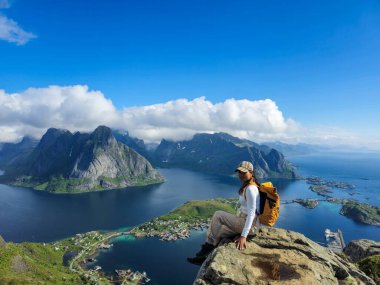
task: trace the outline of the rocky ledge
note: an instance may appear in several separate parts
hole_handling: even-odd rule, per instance
[[[373,240],[362,239],[360,240],[354,240],[349,243],[344,249],[344,253],[350,257],[353,262],[357,262],[367,257],[375,255],[380,255],[380,242],[373,241]]]
[[[203,264],[194,283],[195,285],[224,284],[342,284],[375,284],[375,282],[367,276],[354,265],[346,259],[319,245],[299,233],[280,229],[270,228],[260,228],[257,233],[257,236],[250,241],[244,251],[238,251],[235,247],[233,243],[227,243],[214,250]]]

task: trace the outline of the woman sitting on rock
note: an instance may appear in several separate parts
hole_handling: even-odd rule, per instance
[[[243,160],[234,171],[237,172],[242,184],[239,190],[239,201],[241,206],[237,216],[223,211],[216,211],[213,216],[208,231],[206,242],[202,246],[200,251],[192,258],[187,258],[190,263],[197,264],[202,264],[208,255],[219,243],[224,238],[230,238],[240,234],[240,236],[235,241],[236,247],[240,250],[246,249],[246,240],[248,235],[254,235],[254,226],[257,220],[256,207],[256,203],[259,199],[258,182],[254,172],[252,163]]]

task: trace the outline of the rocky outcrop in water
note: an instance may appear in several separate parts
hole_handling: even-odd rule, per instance
[[[359,239],[361,240],[354,240],[349,243],[343,250],[346,255],[350,257],[353,262],[357,262],[367,257],[380,254],[380,242],[378,242],[371,240],[363,239]]]
[[[41,190],[47,190],[53,192],[76,192],[120,188],[128,186],[149,184],[164,181],[161,176],[146,159],[124,144],[117,142],[110,128],[104,126],[100,126],[91,134],[77,132],[73,135],[70,131],[51,128],[45,134],[38,145],[29,156],[6,169],[5,178],[16,184],[24,186],[31,186]]]
[[[317,244],[299,233],[280,229],[270,228],[260,228],[252,241],[248,243],[247,249],[243,251],[238,251],[233,243],[228,243],[217,248],[213,252],[203,264],[194,283],[195,285],[226,284],[328,284],[375,284],[375,282],[367,276],[354,265],[344,258]]]
[[[274,149],[254,143],[248,140],[240,139],[224,133],[216,133],[214,134],[196,134],[191,140],[176,142],[162,140],[160,144],[154,152],[153,156],[155,164],[164,167],[179,167],[207,173],[226,175],[231,175],[240,161],[247,160],[252,162],[258,177],[272,177],[297,178],[298,176],[295,169],[285,158],[281,153]]]

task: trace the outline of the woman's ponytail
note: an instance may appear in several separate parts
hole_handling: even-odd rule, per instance
[[[258,189],[260,189],[260,184],[257,178],[256,177],[255,173],[254,171],[250,171],[251,175],[252,173],[252,178],[249,180],[245,181],[241,187],[239,189],[239,195],[241,195],[246,187],[251,184],[255,183]]]

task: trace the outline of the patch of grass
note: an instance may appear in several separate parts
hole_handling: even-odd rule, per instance
[[[39,190],[46,190],[47,186],[48,186],[48,182],[46,182],[44,183],[34,187],[34,189]]]
[[[376,255],[374,255],[366,258],[362,260],[358,263],[359,268],[368,276],[374,280],[376,284],[380,284],[380,254]]]
[[[62,259],[64,252],[63,248],[57,250],[50,244],[31,243],[27,242],[18,244],[12,243],[6,243],[0,247],[0,284],[85,284],[81,279],[79,275],[71,271],[62,265]]]
[[[236,207],[237,199],[215,199],[213,200],[195,200],[187,202],[178,208],[168,214],[159,217],[159,219],[164,220],[173,220],[177,219],[181,216],[181,220],[189,222],[196,220],[206,220],[212,216],[217,210],[222,210],[233,214],[236,213]]]

